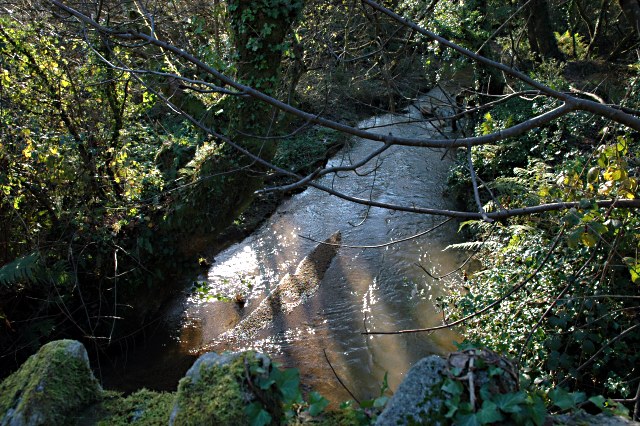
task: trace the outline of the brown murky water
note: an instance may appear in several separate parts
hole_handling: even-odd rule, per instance
[[[170,339],[146,354],[138,371],[142,377],[170,378],[172,372],[180,371],[201,350],[233,350],[254,349],[268,353],[285,366],[299,368],[304,383],[334,401],[351,399],[332,373],[327,358],[345,384],[361,399],[376,396],[386,372],[391,389],[395,389],[411,365],[424,356],[449,352],[458,336],[452,330],[428,334],[365,336],[360,333],[365,330],[396,330],[440,325],[441,317],[435,307],[436,298],[461,281],[459,273],[436,282],[418,267],[417,262],[436,276],[455,269],[462,260],[455,252],[444,250],[455,238],[457,224],[453,221],[422,237],[378,248],[339,248],[316,293],[282,319],[266,326],[252,339],[228,344],[217,339],[220,334],[231,329],[261,301],[285,274],[293,272],[298,263],[318,244],[310,239],[322,241],[339,229],[343,245],[360,246],[378,245],[417,234],[438,225],[444,219],[355,205],[314,189],[309,189],[283,203],[269,221],[251,236],[221,253],[202,280],[207,280],[208,293],[189,297],[177,315],[180,319]],[[453,208],[443,196],[451,158],[442,151],[393,146],[376,161],[354,172],[323,177],[322,183],[350,195],[391,203],[439,208]],[[419,117],[418,109],[411,107],[410,114],[401,117],[385,115],[360,123],[376,131],[413,137],[434,135],[434,129],[427,123],[401,123]],[[330,161],[329,166],[357,162],[378,147],[378,143],[356,140]],[[238,293],[244,294],[247,304],[241,309],[235,303],[215,301],[214,294],[233,298]]]

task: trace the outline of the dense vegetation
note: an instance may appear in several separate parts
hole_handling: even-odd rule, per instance
[[[150,319],[171,294],[181,288],[183,273],[206,253],[209,243],[244,212],[258,188],[311,181],[328,148],[343,137],[357,113],[402,109],[433,83],[458,71],[473,74],[474,85],[457,96],[462,137],[487,137],[558,108],[562,100],[495,66],[434,41],[426,34],[360,2],[345,0],[188,1],[148,8],[144,1],[72,2],[20,0],[0,11],[0,357],[8,371],[44,342],[62,336],[79,337],[96,349],[107,347]],[[459,246],[483,262],[462,288],[441,302],[451,321],[472,314],[505,297],[484,315],[474,315],[464,326],[469,339],[515,357],[529,381],[543,390],[558,386],[626,401],[638,413],[640,324],[637,196],[640,161],[638,129],[630,125],[640,114],[640,68],[636,54],[640,33],[640,7],[635,1],[533,0],[528,2],[483,0],[464,2],[392,0],[383,3],[421,26],[494,61],[498,61],[557,92],[600,104],[547,121],[506,140],[499,138],[469,146],[472,168],[464,151],[450,178],[450,191],[476,219],[461,224],[473,242]],[[571,202],[525,215],[510,214],[514,209]],[[277,99],[309,113],[283,108],[272,101]],[[313,128],[315,122],[334,129]]]

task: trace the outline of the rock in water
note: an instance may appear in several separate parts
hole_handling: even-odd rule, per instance
[[[20,369],[5,379],[0,385],[0,425],[5,426],[74,424],[72,416],[91,403],[98,400],[103,392],[90,369],[87,351],[80,342],[72,340],[52,341],[45,345],[22,365]]]

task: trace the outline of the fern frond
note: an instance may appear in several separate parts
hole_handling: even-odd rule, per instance
[[[452,244],[447,246],[444,250],[459,250],[472,251],[477,250],[483,247],[486,249],[497,249],[501,247],[501,244],[491,241],[484,242],[480,241],[471,241],[473,242],[468,242]]]
[[[40,255],[36,252],[18,258],[0,268],[0,285],[10,286],[19,282],[33,282],[37,280],[37,273],[41,266],[40,263]]]

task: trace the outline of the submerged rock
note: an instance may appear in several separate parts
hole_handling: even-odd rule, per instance
[[[22,365],[20,369],[5,379],[0,385],[0,425],[5,426],[34,425],[53,425],[74,423],[70,418],[84,407],[101,398],[102,390],[90,369],[87,351],[80,342],[72,340],[52,341],[45,345]]]
[[[315,293],[338,250],[341,240],[341,234],[339,230],[311,251],[298,265],[294,273],[285,275],[271,293],[245,318],[232,329],[220,335],[214,343],[204,347],[201,352],[211,350],[221,344],[228,345],[235,342],[248,340],[255,336],[257,332],[270,325],[280,317],[289,313]]]

